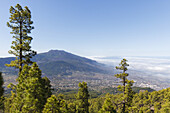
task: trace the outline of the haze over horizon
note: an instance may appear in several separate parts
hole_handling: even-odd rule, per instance
[[[145,58],[161,58],[170,59],[170,55],[166,56],[161,55],[157,56],[154,56],[148,55],[149,56],[145,55],[141,56],[143,55],[138,56],[140,55],[110,55],[106,56],[102,55],[104,56],[100,55],[91,55],[87,56],[89,55],[84,56],[78,53],[76,53],[69,51],[61,49],[50,49],[46,51],[44,51],[38,52],[37,50],[37,54],[45,53],[51,51],[51,50],[55,50],[64,51],[72,54],[77,55],[81,57],[84,57],[94,60],[97,58],[100,58],[98,59],[102,58],[101,59],[105,58],[103,59],[107,58],[111,59],[112,57],[115,58],[113,57],[124,58],[130,57]],[[15,57],[14,55],[9,54],[6,56],[0,56],[0,58]]]
[[[81,1],[74,0],[70,1],[59,1],[53,0],[49,1],[33,0],[26,1],[18,0],[13,1],[1,0],[1,8],[0,13],[1,17],[0,22],[0,44],[1,46],[0,57],[4,57],[9,56],[8,51],[10,48],[12,40],[12,35],[10,35],[11,29],[7,27],[6,23],[9,19],[10,14],[9,11],[10,6],[14,6],[18,3],[23,6],[21,7],[28,6],[32,13],[32,21],[33,19],[35,29],[32,31],[31,35],[33,38],[32,45],[32,49],[37,51],[39,53],[46,52],[52,49],[56,49],[63,50],[82,56],[170,56],[170,50],[169,52],[170,44],[170,31],[170,1],[167,0],[163,1],[156,0],[144,1],[137,1],[133,0],[129,1],[114,1],[110,0],[106,1],[99,0],[89,1],[91,0]]]

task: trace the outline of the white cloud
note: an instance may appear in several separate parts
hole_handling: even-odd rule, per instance
[[[154,76],[166,77],[170,78],[170,57],[169,59],[167,58],[162,57],[160,58],[152,57],[154,58],[150,57],[126,57],[127,60],[128,58],[128,63],[130,64],[129,69],[138,71],[142,71],[149,74],[156,75]],[[99,62],[100,62],[111,65],[115,66],[119,65],[120,62],[122,58],[120,57],[113,58],[109,57],[110,58],[106,57],[93,57],[93,59]]]

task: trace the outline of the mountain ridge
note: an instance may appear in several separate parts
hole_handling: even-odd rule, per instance
[[[37,62],[44,75],[64,75],[69,75],[76,71],[90,73],[96,72],[94,73],[105,73],[105,70],[103,69],[104,65],[97,62],[98,61],[93,60],[70,53],[63,50],[49,50],[48,52],[40,53],[33,57],[32,60],[32,61]],[[12,70],[8,70],[9,68],[5,66],[5,64],[9,64],[12,60],[15,60],[15,57],[8,57],[6,58],[0,58],[0,71],[4,72],[8,72],[8,73]]]

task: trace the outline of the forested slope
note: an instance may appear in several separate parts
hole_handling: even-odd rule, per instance
[[[126,106],[126,112],[133,113],[168,113],[170,112],[170,88],[166,88],[168,89],[165,89],[158,91],[151,92],[145,91],[142,92],[142,91],[133,95],[132,103],[130,103],[130,106]],[[90,106],[90,112],[93,113],[97,113],[103,109],[104,105],[107,109],[106,111],[110,111],[109,109],[112,107],[114,109],[118,112],[120,112],[122,108],[121,104],[120,104],[123,94],[115,94],[117,95],[111,94],[106,94],[105,97],[100,97],[93,99],[90,100],[91,105]],[[104,101],[107,101],[107,99],[110,99],[110,103]]]

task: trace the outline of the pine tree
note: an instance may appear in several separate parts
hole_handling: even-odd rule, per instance
[[[126,107],[125,109],[126,105],[130,105],[132,101],[133,96],[133,92],[131,86],[132,86],[134,82],[133,81],[129,81],[127,78],[129,74],[125,72],[128,70],[127,67],[128,66],[130,65],[128,63],[127,65],[127,60],[125,59],[123,59],[119,65],[121,66],[117,67],[119,66],[116,66],[116,69],[124,71],[122,72],[124,73],[116,74],[115,73],[115,77],[119,78],[123,81],[120,81],[124,84],[123,85],[119,85],[118,88],[118,90],[123,92],[123,102],[122,100],[123,107],[122,112],[125,113],[126,109]]]
[[[68,110],[67,109],[68,112],[69,113],[76,113],[76,105],[74,101],[73,103],[69,103],[68,105],[68,109],[67,107]]]
[[[30,64],[33,62],[30,60],[32,57],[32,56],[36,55],[36,52],[32,50],[30,45],[33,38],[27,34],[30,34],[32,29],[34,29],[33,25],[32,27],[33,21],[31,19],[31,12],[28,8],[27,6],[23,9],[18,3],[15,7],[15,8],[11,6],[10,11],[11,14],[9,19],[11,20],[8,23],[7,21],[7,26],[11,28],[12,30],[11,34],[13,34],[14,41],[12,41],[12,44],[11,49],[13,49],[9,51],[9,54],[12,54],[16,56],[16,60],[11,62],[10,64],[6,64],[6,66],[10,67],[14,67],[19,68],[19,72],[23,71],[22,70],[23,64]]]
[[[162,104],[162,107],[160,111],[162,113],[170,113],[170,102],[164,102],[166,103]]]
[[[100,113],[116,113],[116,110],[115,110],[112,102],[111,101],[110,94],[106,94],[105,98],[106,98],[103,105],[101,111],[100,109]]]
[[[43,96],[45,101],[46,99],[47,101],[47,97],[48,99],[52,94],[52,90],[54,89],[50,88],[53,86],[50,84],[50,81],[46,76],[42,78],[42,84],[44,89],[44,93],[45,92]],[[46,101],[45,102],[46,104]]]
[[[42,112],[45,113],[66,113],[67,112],[65,100],[64,100],[62,95],[58,95],[57,97],[54,95],[50,95],[52,96],[48,98],[44,108]]]
[[[10,21],[7,23],[8,27],[12,28],[12,30],[11,34],[14,34],[13,38],[16,39],[12,42],[12,46],[10,47],[13,49],[8,52],[16,56],[16,60],[11,62],[10,64],[6,64],[7,66],[19,68],[19,75],[17,79],[18,84],[14,85],[15,84],[9,84],[9,87],[14,91],[11,91],[11,96],[10,98],[6,98],[5,103],[5,112],[10,113],[14,113],[12,112],[18,113],[22,112],[27,113],[41,113],[47,100],[51,95],[52,94],[51,90],[50,80],[46,77],[42,78],[41,75],[41,71],[36,63],[33,63],[31,60],[32,56],[36,55],[36,52],[32,50],[30,45],[32,40],[32,37],[28,35],[34,27],[32,27],[33,21],[31,21],[31,13],[27,6],[23,9],[19,4],[17,4],[14,9],[11,5],[10,11],[11,15],[10,17]]]
[[[24,65],[23,69],[20,74],[20,75],[18,78],[18,82],[20,82],[16,85],[13,85],[11,84],[10,88],[15,87],[12,89],[16,89],[14,90],[15,92],[13,93],[12,91],[12,95],[7,102],[6,107],[9,106],[10,106],[9,110],[9,111],[7,112],[12,113],[13,111],[18,112],[30,113],[35,112],[40,113],[43,109],[48,97],[50,97],[51,92],[50,87],[48,89],[47,86],[50,86],[48,81],[48,84],[44,83],[44,79],[41,76],[41,71],[36,63],[32,63],[34,64],[32,66]],[[49,89],[48,91],[46,90]]]
[[[89,108],[89,112],[92,113],[98,113],[98,111],[103,107],[101,106],[105,103],[102,102],[104,102],[104,98],[102,97],[98,97],[94,99],[91,99],[90,107]]]
[[[133,90],[132,89],[133,83],[135,82],[128,80],[127,79],[127,84],[125,88],[125,92],[126,96],[125,94],[126,102],[127,107],[130,107],[132,105],[132,101],[134,94]]]
[[[78,109],[78,113],[89,113],[89,104],[88,100],[89,96],[88,87],[86,82],[82,82],[81,84],[80,82],[78,86],[80,87],[77,95],[77,98],[79,101]]]

